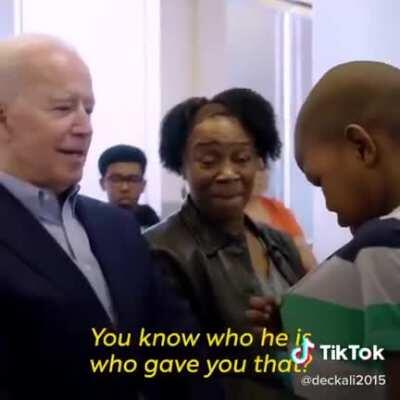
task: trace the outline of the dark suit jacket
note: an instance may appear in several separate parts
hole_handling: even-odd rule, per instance
[[[117,326],[113,327],[107,315],[87,281],[77,267],[47,231],[19,201],[18,201],[0,184],[0,399],[9,399],[134,399],[143,385],[137,374],[119,374],[95,375],[90,372],[89,358],[108,358],[112,352],[122,358],[134,358],[138,360],[150,354],[141,354],[136,345],[125,348],[94,348],[91,327],[106,328],[132,333],[135,339],[140,328],[145,327],[149,330],[193,330],[193,322],[184,305],[164,285],[151,264],[148,251],[137,224],[131,214],[92,199],[80,196],[77,201],[77,215],[87,232],[92,250],[98,260],[110,290],[118,320]],[[157,393],[161,385],[152,383],[149,387],[155,398],[162,398]]]
[[[135,216],[139,224],[142,228],[147,228],[158,223],[160,220],[158,216],[154,210],[148,205],[144,205],[138,204],[134,209]]]

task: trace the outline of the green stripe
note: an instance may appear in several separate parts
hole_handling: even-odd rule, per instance
[[[363,311],[312,298],[307,298],[303,296],[293,294],[289,294],[283,298],[281,313],[284,329],[289,335],[289,339],[293,341],[299,327],[303,333],[307,332],[311,333],[311,340],[317,344],[334,344],[343,345],[363,343],[364,316]]]
[[[367,308],[365,319],[365,346],[371,346],[374,344],[384,348],[389,351],[400,351],[400,304],[395,305],[389,304],[384,304],[382,305],[372,305]]]
[[[288,333],[290,342],[294,343],[299,327],[305,333],[311,333],[311,340],[316,344],[335,344],[345,346],[352,344],[359,344],[366,347],[371,347],[375,345],[382,347],[389,351],[400,351],[400,305],[385,304],[368,306],[365,310],[359,310],[316,299],[293,294],[289,294],[283,298],[281,313],[284,330]],[[361,360],[349,363],[358,364],[365,369],[375,369],[380,370],[382,367],[381,362],[367,362]],[[314,355],[318,357],[318,352]]]
[[[281,313],[284,329],[289,334],[289,338],[294,342],[297,329],[301,329],[303,333],[310,332],[312,341],[317,344],[336,344],[340,345],[357,344],[370,347],[374,344],[391,351],[400,351],[400,304],[395,305],[391,304],[371,305],[364,310],[359,310],[316,299],[294,294],[289,294],[283,298]]]

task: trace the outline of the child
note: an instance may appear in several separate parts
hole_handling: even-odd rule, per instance
[[[311,92],[301,110],[296,125],[295,138],[296,160],[310,182],[322,189],[328,209],[336,213],[339,225],[351,228],[354,238],[292,288],[284,300],[281,311],[284,328],[293,340],[298,328],[311,334],[311,340],[316,346],[312,361],[307,367],[305,374],[314,379],[308,386],[303,374],[294,374],[294,392],[308,399],[400,399],[400,172],[400,70],[387,64],[375,62],[351,62],[334,67],[320,80]],[[352,357],[351,350],[334,352],[319,345],[341,345],[340,350],[350,345],[357,345],[371,349],[376,348],[375,360],[368,358],[368,349]]]

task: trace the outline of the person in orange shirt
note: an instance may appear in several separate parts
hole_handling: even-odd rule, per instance
[[[253,221],[266,224],[276,229],[286,233],[292,238],[300,253],[304,267],[309,271],[315,268],[317,263],[310,246],[306,241],[303,231],[291,210],[285,207],[283,203],[275,199],[263,195],[267,189],[269,170],[260,159],[261,167],[257,173],[253,188],[252,196],[246,206],[245,212]]]

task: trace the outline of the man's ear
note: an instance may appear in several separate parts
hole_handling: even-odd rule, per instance
[[[377,160],[378,156],[377,147],[373,136],[364,128],[360,125],[356,124],[349,124],[345,129],[345,139],[354,149],[358,158],[367,166],[371,166],[375,164]]]
[[[142,181],[142,187],[141,191],[143,192],[145,190],[147,183],[147,181],[148,180],[144,179]]]

